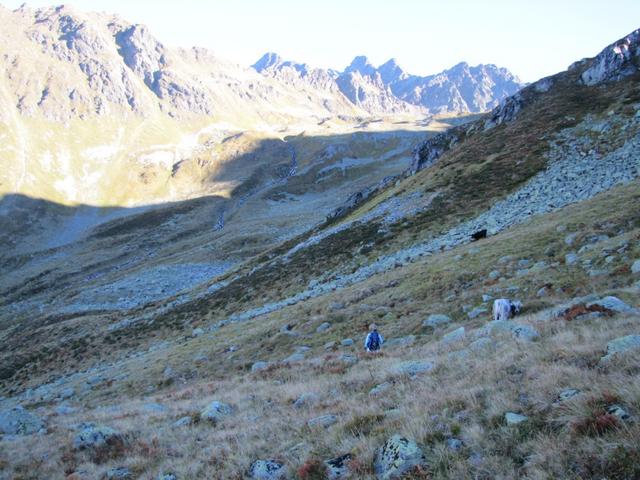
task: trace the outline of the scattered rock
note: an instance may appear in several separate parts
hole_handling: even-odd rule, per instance
[[[346,338],[341,341],[341,345],[346,347],[351,346],[354,344],[354,340],[350,338]]]
[[[354,364],[358,363],[358,358],[354,355],[346,353],[342,353],[338,358],[339,361],[350,365],[354,365]]]
[[[251,372],[253,373],[261,371],[267,369],[269,366],[269,362],[259,361],[253,364],[251,368]]]
[[[480,352],[488,350],[495,346],[494,342],[490,339],[486,337],[482,337],[472,342],[469,346],[469,350],[475,352]]]
[[[448,438],[446,441],[447,448],[448,448],[453,451],[458,451],[462,449],[463,445],[463,441],[455,438]]]
[[[446,315],[442,314],[431,314],[427,319],[423,321],[423,327],[430,327],[435,328],[449,323],[452,321],[450,317]]]
[[[539,289],[536,294],[536,297],[541,298],[545,297],[547,296],[549,292],[546,286],[544,286]]]
[[[326,414],[309,420],[307,424],[309,427],[314,428],[320,427],[327,428],[337,423],[338,419],[337,415]]]
[[[383,480],[397,479],[415,467],[426,464],[426,459],[420,447],[413,441],[398,435],[394,435],[386,441],[384,445],[377,451],[374,460],[374,471],[377,479]]]
[[[531,264],[531,260],[527,259],[522,259],[517,262],[518,267],[523,268],[523,269],[528,268]]]
[[[611,405],[606,408],[607,413],[613,415],[619,419],[623,421],[627,421],[630,417],[629,413],[621,406],[617,404],[613,404],[615,405]]]
[[[171,473],[162,473],[158,476],[158,480],[177,480],[177,476],[175,474]]]
[[[303,361],[305,359],[305,355],[302,353],[298,352],[291,355],[283,360],[283,363],[294,363]]]
[[[197,337],[201,336],[205,333],[203,329],[201,328],[197,328],[192,330],[192,337]]]
[[[398,372],[401,374],[407,375],[411,377],[414,377],[420,374],[430,372],[435,366],[434,362],[428,361],[407,361],[399,364],[397,368]]]
[[[330,480],[336,480],[349,477],[350,473],[349,467],[349,463],[353,458],[352,454],[347,453],[347,454],[325,461],[324,463],[327,469],[327,478]]]
[[[148,413],[153,413],[160,414],[164,413],[168,410],[167,407],[157,403],[148,403],[142,406],[143,410]]]
[[[0,411],[0,433],[12,435],[28,435],[36,433],[44,429],[44,423],[40,418],[19,406],[9,410]]]
[[[483,293],[482,298],[483,303],[486,303],[493,299],[493,296],[488,294],[484,294]]]
[[[251,466],[249,470],[249,478],[257,480],[282,480],[286,478],[287,472],[284,465],[274,460],[256,460]]]
[[[618,356],[626,353],[630,351],[635,351],[640,349],[640,335],[629,335],[617,338],[611,341],[607,345],[607,354],[601,358],[601,362],[606,362]]]
[[[631,267],[631,271],[633,274],[640,273],[640,259],[635,261],[634,262]]]
[[[323,322],[323,323],[319,325],[316,329],[316,333],[320,333],[325,331],[331,328],[331,324],[328,322]]]
[[[516,339],[528,342],[532,341],[539,337],[539,333],[533,328],[527,325],[518,325],[511,329],[512,334]]]
[[[498,259],[498,263],[502,265],[509,263],[514,260],[514,257],[511,255],[505,255],[507,256],[503,256]]]
[[[517,425],[526,421],[529,419],[527,416],[511,412],[507,412],[505,415],[505,418],[507,425]]]
[[[81,426],[81,430],[75,437],[73,441],[73,447],[77,450],[99,448],[122,440],[122,435],[112,428],[102,425],[85,424]]]
[[[444,335],[441,341],[444,345],[448,344],[458,342],[464,339],[465,335],[465,327],[460,327]]]
[[[487,308],[483,307],[477,307],[475,308],[466,314],[470,319],[474,319],[480,316],[481,315],[487,314],[488,312]]]
[[[179,428],[182,427],[188,426],[192,424],[193,420],[191,416],[184,416],[179,419],[173,423],[173,427]]]
[[[332,302],[329,306],[329,310],[334,311],[336,311],[341,310],[345,308],[345,304],[341,302]]]
[[[105,480],[110,480],[129,479],[133,478],[131,472],[128,468],[124,467],[118,467],[116,468],[112,468],[107,471],[104,476]]]
[[[373,396],[377,396],[383,393],[392,387],[394,385],[390,382],[384,382],[384,383],[376,385],[376,386],[372,388],[369,392],[369,394]]]
[[[573,246],[573,245],[579,234],[577,233],[573,233],[566,235],[564,241],[567,246]]]
[[[234,412],[234,408],[227,404],[217,401],[212,401],[201,413],[201,419],[215,423],[219,422],[225,417],[232,415]]]
[[[566,389],[561,391],[558,395],[558,402],[562,402],[570,399],[580,394],[581,392],[580,390],[576,389]]]
[[[325,343],[323,347],[325,350],[329,350],[335,347],[336,343],[335,341],[332,341]]]
[[[496,280],[500,277],[500,273],[498,270],[494,270],[490,272],[488,276],[490,280]]]
[[[317,404],[320,399],[316,393],[310,392],[309,393],[305,393],[301,395],[294,401],[293,405],[295,408],[299,408],[308,407]]]

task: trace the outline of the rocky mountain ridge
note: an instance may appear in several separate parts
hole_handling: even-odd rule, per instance
[[[252,67],[261,74],[288,84],[309,84],[317,88],[333,91],[339,90],[352,103],[371,113],[422,111],[433,114],[452,113],[474,113],[487,111],[497,106],[500,101],[518,91],[523,85],[519,79],[505,68],[500,68],[493,65],[479,65],[472,67],[464,61],[438,74],[426,76],[411,75],[400,67],[395,59],[391,59],[378,67],[372,65],[366,56],[357,56],[342,72],[309,67],[307,64],[285,60],[277,54],[270,52],[261,57]]]

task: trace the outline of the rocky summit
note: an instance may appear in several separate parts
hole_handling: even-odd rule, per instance
[[[461,64],[434,76],[412,76],[393,59],[377,67],[361,55],[342,71],[319,69],[266,53],[251,69],[223,61],[205,49],[173,49],[147,28],[108,14],[87,13],[68,6],[33,9],[23,6],[15,10],[1,8],[0,136],[3,166],[0,181],[0,479],[277,479],[640,478],[640,354],[640,30],[633,32],[558,73],[525,85],[502,67]],[[364,341],[375,327],[380,336],[378,351]]]

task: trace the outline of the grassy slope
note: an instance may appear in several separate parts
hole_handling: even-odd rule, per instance
[[[174,471],[182,478],[239,478],[254,458],[278,458],[295,471],[311,458],[323,459],[349,452],[355,455],[359,478],[370,478],[373,452],[385,438],[397,432],[416,439],[426,451],[432,478],[548,478],[588,478],[605,475],[615,480],[638,476],[638,424],[598,426],[603,406],[620,402],[634,417],[640,414],[640,393],[634,380],[640,367],[635,355],[603,368],[597,362],[610,338],[638,332],[636,318],[621,316],[569,322],[552,318],[550,308],[577,295],[613,293],[638,306],[639,290],[626,288],[636,278],[629,273],[630,259],[640,257],[640,221],[633,206],[640,199],[637,182],[504,232],[492,238],[407,265],[366,282],[244,324],[230,325],[213,334],[187,341],[172,349],[130,360],[118,370],[130,377],[95,388],[78,414],[50,417],[51,434],[41,438],[22,438],[1,449],[0,460],[10,478],[36,478],[45,470],[50,478],[63,478],[62,472],[86,470],[93,477],[111,467],[125,465],[151,479],[161,471]],[[488,319],[468,320],[461,312],[462,304],[479,304],[481,294],[492,288],[502,289],[519,285],[526,310],[518,321],[532,325],[542,334],[538,341],[525,345],[498,334],[488,352],[472,354],[467,361],[452,359],[448,354],[471,344],[474,330]],[[326,352],[323,343],[353,335],[358,343],[367,323],[374,319],[389,338],[410,333],[418,335],[413,347],[390,350],[380,357],[364,357],[353,367],[337,360],[340,351],[352,352],[354,347],[342,347]],[[70,450],[71,435],[65,426],[88,420],[103,422],[126,432],[126,447],[97,458]],[[608,266],[611,274],[589,278],[580,267],[564,265],[562,259],[568,248],[564,243],[565,232],[578,232],[578,246],[594,234],[608,233],[612,237],[583,255],[597,264],[603,261],[603,253],[627,242],[627,251]],[[187,414],[196,417],[201,408],[214,398],[235,405],[238,413],[215,427],[198,422],[194,427],[166,429],[171,422]],[[302,344],[313,347],[304,363],[277,366],[256,375],[246,371],[253,360],[280,360]],[[431,373],[411,380],[396,372],[399,361],[433,359],[438,367]],[[338,423],[322,434],[306,426],[305,421],[325,413],[338,414]],[[435,331],[420,326],[427,313],[451,313],[454,323]],[[516,262],[522,258],[550,262],[548,269],[518,277]],[[464,325],[468,336],[460,343],[445,347],[439,341],[443,333]],[[529,415],[530,421],[521,427],[506,427],[503,417],[507,410]],[[291,404],[301,393],[318,392],[320,402],[300,410]],[[579,388],[584,394],[557,407],[553,403],[560,389]],[[459,454],[447,450],[444,441],[453,436],[466,442]],[[393,388],[377,398],[367,392],[383,381],[393,382]],[[152,400],[168,406],[166,413],[150,414],[142,406]],[[292,323],[300,338],[276,333],[284,323]],[[538,287],[551,283],[552,294],[540,300],[535,296]],[[334,324],[327,333],[315,334],[316,325],[328,319]],[[486,273],[497,267],[505,279],[492,283]],[[165,367],[173,368],[173,384],[164,377]],[[508,253],[515,257],[504,265],[497,260]],[[94,408],[106,404],[117,404],[116,411]],[[234,353],[226,351],[231,344],[241,347]],[[473,454],[482,459],[480,463],[469,462]],[[140,398],[142,390],[156,392]],[[335,312],[333,302],[345,305]],[[457,290],[455,299],[444,299]]]

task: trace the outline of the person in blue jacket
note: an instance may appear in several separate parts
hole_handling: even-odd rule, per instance
[[[366,352],[374,352],[380,350],[384,340],[383,336],[378,332],[376,325],[372,323],[369,327],[369,332],[365,340],[364,345]]]

